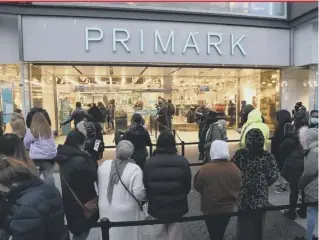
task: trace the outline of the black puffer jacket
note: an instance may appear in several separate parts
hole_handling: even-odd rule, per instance
[[[279,170],[281,170],[283,166],[284,162],[285,159],[280,158],[280,154],[279,147],[282,141],[284,136],[284,132],[285,124],[290,123],[291,123],[292,119],[290,113],[286,110],[281,110],[276,113],[277,118],[278,126],[272,138],[271,145],[271,152],[274,156],[276,160]]]
[[[284,138],[279,147],[279,155],[280,159],[282,159],[284,163],[281,171],[283,176],[289,183],[293,183],[297,182],[298,183],[300,178],[301,178],[304,168],[304,160],[305,152],[302,147],[299,140],[299,135],[297,130],[290,132],[285,135]]]
[[[132,124],[128,130],[122,137],[122,140],[127,140],[131,142],[134,146],[135,150],[132,159],[134,159],[137,165],[143,170],[144,168],[145,163],[146,159],[148,156],[148,152],[146,146],[150,146],[152,144],[151,141],[150,136],[147,130],[141,125],[136,124]]]
[[[8,214],[5,220],[4,226],[6,231],[12,235],[12,240],[65,240],[69,239],[69,234],[64,225],[64,212],[60,193],[52,184],[46,184],[35,176],[32,180],[27,181],[11,190],[6,197],[8,202]]]
[[[51,121],[48,113],[45,109],[41,108],[32,108],[28,114],[27,115],[26,122],[27,128],[30,128],[32,120],[34,114],[38,112],[42,113],[45,117],[51,127]]]
[[[84,204],[93,198],[97,196],[94,185],[97,180],[97,169],[89,154],[74,147],[63,145],[59,145],[56,160],[60,167],[60,176],[62,174],[77,196],[80,200],[82,204]],[[98,215],[89,220],[85,219],[81,206],[77,202],[63,181],[61,176],[62,193],[66,216],[69,230],[74,234],[79,234],[89,229],[98,219]]]
[[[144,183],[149,201],[148,212],[152,217],[159,219],[172,219],[181,217],[188,212],[188,207],[187,196],[191,188],[191,174],[188,161],[182,156],[175,154],[161,154],[156,154],[146,161],[144,172]]]

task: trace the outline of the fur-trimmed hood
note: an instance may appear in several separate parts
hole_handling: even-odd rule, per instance
[[[315,128],[302,127],[299,132],[299,136],[301,145],[302,145],[303,149],[308,150],[313,148],[318,147],[318,130],[319,129]]]

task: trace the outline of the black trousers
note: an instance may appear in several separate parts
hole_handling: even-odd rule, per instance
[[[289,202],[291,206],[291,211],[295,211],[296,209],[297,201],[298,203],[299,191],[298,182],[296,181],[294,181],[289,183],[290,187],[290,197]],[[302,207],[300,208],[301,214],[307,215],[306,214],[307,210],[306,207]]]
[[[225,232],[226,229],[230,219],[231,218],[227,216],[225,217],[214,217],[210,219],[206,220],[205,220],[208,231],[209,232],[210,240],[223,240]]]

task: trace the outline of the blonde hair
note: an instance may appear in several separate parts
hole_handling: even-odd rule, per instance
[[[23,182],[31,179],[34,175],[32,172],[32,167],[28,164],[24,162],[7,157],[4,155],[0,155],[0,184],[1,184],[6,187],[10,188],[13,184]]]
[[[42,138],[43,139],[48,139],[52,136],[52,132],[49,124],[45,117],[42,113],[38,112],[33,115],[33,116],[30,128],[30,131],[34,138],[38,139]]]

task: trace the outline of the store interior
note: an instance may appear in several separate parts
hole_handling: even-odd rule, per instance
[[[155,133],[154,125],[151,120],[156,114],[156,104],[159,97],[170,99],[175,106],[176,112],[173,121],[173,128],[177,130],[180,135],[192,136],[192,140],[196,141],[197,126],[194,120],[194,111],[201,101],[205,101],[208,108],[225,114],[229,132],[235,132],[240,120],[238,116],[242,100],[249,104],[253,104],[256,108],[261,110],[269,127],[274,128],[276,111],[279,107],[280,70],[274,69],[252,69],[218,68],[162,67],[138,67],[116,66],[71,66],[49,65],[31,65],[31,106],[43,106],[50,113],[53,128],[63,134],[60,128],[59,123],[69,117],[75,106],[75,102],[80,101],[87,110],[89,104],[101,102],[107,107],[111,100],[115,100],[115,121],[116,129],[124,128],[123,119],[125,127],[129,125],[131,117],[135,112],[142,114],[149,130]],[[108,134],[113,136],[112,131]]]

